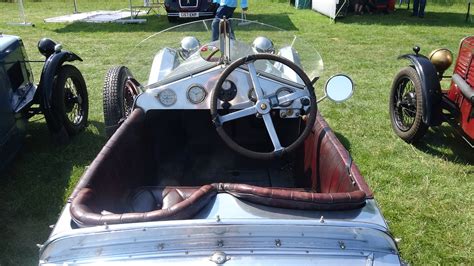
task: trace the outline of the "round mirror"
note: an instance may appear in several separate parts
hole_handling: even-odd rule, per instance
[[[219,52],[220,51],[218,47],[210,45],[205,45],[200,48],[200,55],[204,60],[212,62],[215,62],[219,60],[221,55]]]
[[[354,88],[352,80],[346,75],[339,74],[332,77],[326,82],[325,89],[327,97],[331,100],[335,102],[344,102],[352,96]]]

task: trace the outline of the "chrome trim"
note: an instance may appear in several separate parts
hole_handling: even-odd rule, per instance
[[[155,88],[174,82],[178,81],[185,78],[191,78],[195,75],[201,74],[201,73],[219,66],[218,62],[215,63],[217,64],[210,65],[206,65],[202,67],[196,69],[196,71],[192,73],[186,73],[175,75],[171,77],[162,79],[161,81],[155,82],[147,85],[143,88],[147,89],[151,89]]]
[[[164,261],[170,258],[184,260],[203,256],[208,257],[217,251],[224,251],[228,254],[241,258],[248,255],[250,259],[255,259],[257,255],[265,254],[285,257],[306,254],[333,256],[332,260],[338,261],[339,256],[361,256],[366,257],[370,254],[377,254],[376,259],[385,256],[392,256],[395,261],[399,254],[394,241],[388,233],[363,226],[348,227],[328,226],[325,223],[321,224],[316,221],[299,224],[283,220],[276,220],[271,223],[250,223],[246,220],[238,222],[231,222],[213,219],[213,223],[167,226],[162,224],[158,226],[150,226],[151,223],[141,223],[141,226],[119,230],[113,226],[97,226],[102,230],[98,232],[90,232],[86,233],[84,229],[76,229],[78,234],[56,238],[40,248],[40,262],[59,263],[71,261],[82,262],[107,261],[147,259],[153,259]]]
[[[191,75],[186,75],[186,77],[173,82],[167,83],[164,85],[148,89],[137,97],[136,106],[141,108],[146,112],[149,110],[184,110],[189,109],[210,110],[210,97],[206,97],[200,104],[191,104],[187,98],[187,89],[193,84],[201,84],[205,89],[208,95],[213,91],[218,76],[223,72],[225,68],[218,66],[205,71]],[[248,95],[248,91],[252,86],[248,72],[240,68],[238,68],[229,75],[228,79],[232,81],[239,89],[234,99],[229,102],[233,106],[229,107],[234,110],[251,106],[247,104],[243,107],[240,105],[245,102],[249,102]],[[289,81],[283,83],[272,75],[267,78],[266,75],[258,75],[258,79],[264,91],[264,95],[268,97],[275,94],[277,89],[283,87],[287,87],[295,89],[295,91],[303,91],[304,95],[299,95],[300,97],[309,96],[308,90],[300,90],[303,85]],[[154,97],[164,89],[172,89],[177,95],[177,102],[172,106],[165,106],[157,104]],[[300,101],[294,101],[291,106],[287,107],[276,106],[272,109],[301,109],[302,105]],[[288,83],[292,83],[293,87]]]
[[[203,86],[197,83],[190,85],[187,90],[186,96],[190,103],[194,104],[198,104],[202,102],[206,99],[207,96],[207,92]],[[197,102],[193,101],[189,95],[190,91],[191,88],[195,88],[193,87],[197,87],[201,89],[204,94],[204,96],[201,100]]]
[[[187,5],[182,5],[182,1],[186,1],[189,3],[187,4],[191,4],[190,3],[191,0],[178,0],[178,1],[180,8],[185,8],[183,9],[190,8],[195,8],[199,6],[199,0],[194,0],[196,1],[196,5]]]
[[[173,105],[177,102],[177,96],[176,92],[171,89],[167,88],[165,88],[165,89],[156,94],[155,96],[158,100],[163,106],[169,107]],[[173,96],[173,100],[171,104],[170,102],[169,104],[162,101],[161,96],[161,95],[166,92],[167,93],[171,92]]]
[[[294,89],[289,88],[285,87],[282,87],[278,89],[275,94],[277,97],[277,98],[279,97],[279,93],[283,92],[284,91],[288,92],[288,94],[294,93],[295,92]],[[289,101],[289,102],[281,104],[279,104],[279,106],[284,107],[288,107],[292,105],[293,101]]]
[[[198,13],[198,17],[202,17],[205,16],[205,17],[209,16],[213,16],[215,14],[212,12],[196,12]],[[172,17],[179,17],[179,13],[181,12],[174,12],[172,13],[167,13],[167,16]],[[181,26],[180,24],[179,26]]]

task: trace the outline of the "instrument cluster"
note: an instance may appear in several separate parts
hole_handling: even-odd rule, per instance
[[[208,71],[190,76],[168,83],[156,88],[148,90],[146,93],[154,96],[154,104],[151,100],[146,100],[148,108],[153,109],[210,109],[210,95],[220,74],[223,69],[213,69]],[[251,80],[248,74],[245,70],[237,69],[223,83],[218,98],[221,102],[218,108],[231,109],[242,109],[250,106],[256,103],[257,99]],[[276,99],[292,93],[301,88],[292,86],[271,78],[259,76],[259,81],[265,95],[274,95]],[[300,101],[288,101],[272,108],[280,109],[279,113],[282,118],[288,118],[297,116],[299,111],[302,107]],[[160,107],[155,104],[159,102]]]

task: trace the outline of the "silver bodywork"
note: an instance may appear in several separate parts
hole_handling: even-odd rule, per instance
[[[401,261],[396,245],[374,199],[366,199],[366,205],[360,209],[345,211],[315,211],[275,208],[242,201],[231,195],[223,193],[218,195],[192,219],[154,222],[107,225],[79,228],[73,222],[69,211],[70,203],[66,204],[60,217],[49,238],[40,249],[40,265],[145,265],[149,264],[172,265],[325,265],[400,265]],[[135,104],[146,112],[150,110],[183,110],[210,109],[210,95],[218,78],[225,68],[217,63],[204,61],[198,51],[181,63],[177,49],[166,47],[155,54],[145,91],[137,97]],[[254,64],[264,95],[275,95],[282,87],[291,88],[298,97],[307,97],[302,80],[290,69],[277,63]],[[250,68],[240,67],[228,77],[239,89],[230,109],[243,109],[253,105],[248,96],[253,83],[249,76]],[[291,45],[277,48],[277,54],[302,66],[299,54]],[[199,86],[205,90],[206,96],[202,102],[192,103],[187,96],[190,86]],[[174,92],[176,97],[169,106],[160,103],[159,94],[166,90]],[[281,112],[294,112],[302,108],[301,102],[295,100],[288,106],[274,108]],[[253,52],[250,43],[232,55],[237,58]],[[231,43],[231,49],[238,47],[239,43]],[[320,57],[315,65],[323,67]],[[291,118],[291,114],[285,114],[285,118]]]
[[[154,109],[183,110],[210,109],[210,96],[218,77],[224,69],[223,65],[207,62],[199,55],[199,50],[190,56],[184,63],[179,63],[179,52],[171,48],[164,48],[157,53],[154,58],[145,92],[138,97],[136,102],[137,106],[147,111]],[[265,95],[277,94],[284,88],[294,91],[301,91],[300,97],[308,96],[303,82],[297,74],[289,68],[277,62],[273,64],[262,62],[255,65],[260,72],[259,80]],[[253,86],[247,69],[239,69],[227,79],[234,83],[239,89],[235,98],[230,103],[230,109],[240,109],[249,107],[254,103],[248,98]],[[300,101],[292,101],[289,106],[279,106],[274,108],[279,110],[281,117],[290,118],[298,117],[299,111],[303,106]],[[299,55],[295,49],[289,46],[285,46],[278,50],[279,55],[301,66]],[[196,104],[191,102],[187,93],[192,86],[202,87],[206,93],[205,99],[201,102]],[[231,45],[235,59],[252,52],[252,48],[232,39]],[[176,100],[170,105],[161,103],[158,99],[161,91],[173,91],[176,95]]]
[[[111,264],[138,265],[155,263],[158,258],[161,265],[217,265],[211,259],[218,251],[228,255],[225,265],[252,265],[261,263],[267,265],[313,265],[316,261],[325,265],[392,265],[400,264],[399,254],[395,243],[389,234],[385,223],[374,200],[367,200],[367,204],[360,210],[339,212],[329,211],[303,211],[280,209],[253,204],[241,201],[228,194],[218,194],[214,203],[200,211],[194,220],[187,220],[100,226],[76,229],[71,228],[68,204],[49,239],[42,248],[40,262],[45,265],[94,264],[107,265]]]

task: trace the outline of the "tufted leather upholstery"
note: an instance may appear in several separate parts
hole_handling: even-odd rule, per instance
[[[447,93],[447,97],[456,104],[460,111],[459,122],[463,132],[472,139],[474,140],[474,84],[474,36],[470,36],[465,38],[461,41],[457,60],[454,69],[453,77],[449,91]]]
[[[131,203],[132,212],[122,213],[116,213],[104,212],[95,205],[97,194],[92,188],[82,188],[72,202],[70,210],[72,216],[75,222],[81,225],[94,225],[113,224],[142,222],[166,220],[185,219],[190,218],[206,205],[217,192],[215,187],[211,185],[205,185],[199,188],[178,188],[168,187],[150,188],[139,191],[132,196]]]
[[[310,174],[312,185],[312,190],[321,193],[333,193],[352,192],[360,190],[364,192],[367,198],[372,198],[373,194],[364,179],[355,163],[353,163],[349,153],[336,137],[322,116],[318,115],[317,120],[313,128],[312,134],[306,139],[305,146],[304,172]]]
[[[217,193],[229,193],[238,198],[259,204],[283,208],[314,210],[342,210],[358,208],[365,204],[365,199],[372,197],[372,193],[365,182],[356,165],[351,163],[351,158],[319,113],[312,131],[304,145],[304,165],[299,178],[304,180],[298,184],[309,184],[307,189],[283,188],[270,188],[239,184],[219,183],[197,187],[142,187],[146,184],[156,184],[156,180],[151,182],[146,178],[153,175],[148,167],[156,165],[157,160],[149,149],[145,114],[137,108],[106,144],[79,182],[70,198],[70,213],[76,223],[83,226],[154,221],[180,219],[189,219],[206,206]],[[130,194],[130,189],[134,189]]]
[[[359,190],[351,192],[331,193],[318,193],[310,191],[302,191],[299,189],[277,188],[267,188],[242,184],[219,183],[221,184],[217,184],[219,192],[225,192],[237,197],[254,203],[282,208],[310,210],[342,210],[353,209],[361,207],[365,204],[365,193]]]

